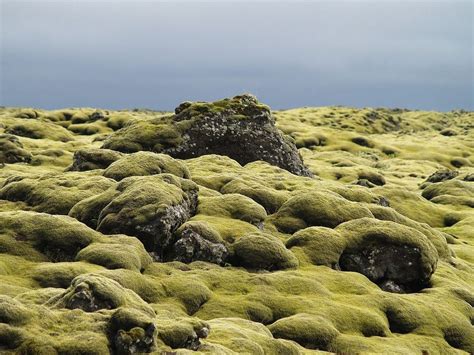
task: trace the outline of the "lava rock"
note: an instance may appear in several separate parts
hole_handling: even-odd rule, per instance
[[[412,228],[389,221],[379,221],[375,219],[362,218],[339,225],[336,229],[346,240],[346,246],[339,259],[339,264],[342,271],[354,271],[364,275],[383,289],[387,291],[401,293],[416,292],[428,286],[430,277],[435,270],[438,259],[438,254],[433,244],[420,232]]]
[[[176,114],[170,118],[157,119],[144,122],[135,122],[111,135],[104,143],[103,147],[124,152],[134,152],[140,150],[149,150],[168,154],[176,158],[186,159],[208,154],[216,154],[228,156],[243,165],[255,161],[262,160],[301,176],[313,176],[303,163],[302,159],[292,139],[277,129],[269,107],[260,103],[254,96],[246,94],[210,103],[202,102],[186,102],[178,106],[175,110]]]
[[[171,174],[158,174],[160,175],[142,176],[125,178],[105,192],[89,199],[79,202],[73,209],[72,214],[82,222],[91,225],[97,220],[96,229],[105,234],[124,234],[138,237],[148,251],[157,253],[156,257],[161,260],[165,251],[170,245],[173,240],[173,233],[185,222],[196,213],[197,205],[197,196],[198,186],[190,180],[179,178]]]
[[[453,179],[459,175],[459,172],[456,170],[438,170],[431,175],[426,179],[426,183],[427,182],[435,183]]]
[[[7,134],[0,134],[0,165],[4,164],[21,163],[29,163],[32,157],[31,153],[24,149],[23,146],[19,140],[15,135]]]
[[[66,170],[73,171],[84,171],[98,169],[105,169],[114,162],[120,159],[124,155],[121,153],[113,150],[105,149],[83,149],[75,152],[73,158],[73,164]]]
[[[181,237],[172,247],[172,249],[167,258],[187,263],[199,260],[201,261],[205,261],[217,264],[223,264],[228,254],[228,250],[223,243],[215,242],[206,239],[197,232],[190,228],[184,228],[181,233]]]

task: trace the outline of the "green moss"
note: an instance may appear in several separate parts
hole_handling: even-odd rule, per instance
[[[152,260],[140,241],[135,238],[120,236],[121,237],[116,236],[114,237],[108,238],[109,240],[97,243],[93,243],[83,249],[77,254],[76,259],[103,266],[109,269],[114,269],[121,268],[138,271],[145,269],[150,264]]]
[[[311,227],[297,231],[286,243],[286,247],[293,251],[295,253],[301,250],[308,261],[315,265],[323,265],[334,268],[338,264],[340,256],[344,249],[346,244],[344,238],[337,232],[331,229],[323,227]]]
[[[184,164],[179,161],[174,159],[167,155],[163,154],[158,154],[150,152],[138,152],[126,156],[111,164],[104,172],[104,176],[119,181],[130,176],[142,176],[159,174],[164,173],[169,173],[182,178],[189,178],[190,173]]]
[[[14,299],[7,296],[0,295],[0,323],[6,323],[12,325],[19,325],[28,321],[33,315],[32,311],[26,307],[20,302]]]
[[[0,134],[0,164],[8,164],[25,162],[26,163],[30,162],[32,157],[31,153],[24,149],[20,141],[16,136],[7,134]]]
[[[41,287],[67,288],[74,278],[82,274],[98,271],[102,269],[100,266],[93,265],[81,262],[59,262],[57,263],[42,263],[35,267],[31,272],[33,279],[38,282]]]
[[[13,212],[3,212],[0,214],[2,223],[1,227],[4,233],[11,236],[16,242],[10,247],[14,249],[17,247],[21,250],[29,250],[22,247],[25,243],[30,245],[53,261],[62,261],[73,260],[79,250],[85,247],[95,240],[100,238],[99,234],[73,219],[65,216],[54,216],[41,213],[18,211]],[[22,255],[12,250],[12,254],[17,255]],[[28,259],[28,254],[24,255]]]
[[[224,217],[241,220],[256,225],[260,225],[267,215],[265,209],[250,198],[237,194],[226,194],[221,196],[201,198],[199,202],[198,213],[206,215]]]
[[[144,313],[152,317],[155,314],[152,308],[139,296],[134,292],[121,286],[120,284],[113,280],[98,274],[83,274],[73,279],[69,287],[61,294],[52,298],[47,302],[50,306],[58,308],[81,309],[87,312],[93,312],[102,309],[114,309],[120,307],[131,307]]]
[[[342,223],[354,219],[366,217],[373,217],[372,213],[365,207],[353,202],[351,202],[330,191],[312,191],[307,193],[303,193],[289,199],[278,211],[274,216],[272,221],[279,230],[291,233],[310,226],[320,226],[333,228]]]
[[[37,177],[31,177],[21,178],[16,181],[14,180],[4,185],[0,190],[0,198],[12,201],[22,201],[33,207],[35,211],[53,214],[68,214],[69,211],[75,204],[84,199],[98,194],[104,191],[113,185],[113,181],[103,177],[80,173],[72,172],[59,175],[45,175]]]
[[[273,236],[261,233],[259,234],[252,234],[246,235],[240,238],[233,244],[231,248],[233,252],[232,261],[233,265],[243,266],[250,269],[257,269],[276,270],[296,267],[298,264],[296,257],[287,249],[281,241]]]
[[[114,162],[121,158],[124,155],[118,152],[106,149],[82,149],[74,152],[73,163],[68,169],[74,171],[84,171],[98,169],[104,169]]]
[[[326,319],[324,317],[301,313],[293,316],[281,319],[270,325],[269,328],[275,338],[282,338],[294,341],[306,348],[313,349],[328,350],[330,344],[339,334],[338,330]]]
[[[73,135],[64,128],[46,121],[33,119],[28,119],[8,126],[5,132],[15,135],[35,139],[48,139],[56,141],[67,142],[73,140]]]

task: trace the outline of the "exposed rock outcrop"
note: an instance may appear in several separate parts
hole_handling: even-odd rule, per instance
[[[184,102],[175,109],[175,115],[170,118],[134,122],[121,130],[113,134],[105,141],[103,147],[125,152],[132,152],[142,150],[148,150],[165,153],[177,158],[185,159],[208,154],[226,155],[237,161],[242,165],[253,161],[262,160],[287,170],[297,175],[312,176],[311,172],[306,168],[292,140],[277,129],[269,107],[260,103],[254,96],[246,94],[210,103],[202,102]]]

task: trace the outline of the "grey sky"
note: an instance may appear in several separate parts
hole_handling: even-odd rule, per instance
[[[144,107],[171,110],[183,100],[212,100],[244,92],[251,92],[275,108],[334,105],[402,107],[443,110],[458,108],[474,110],[473,37],[473,1],[400,1],[228,2],[125,2],[117,1],[95,2],[77,1],[35,2],[1,0],[1,105],[52,108],[79,106],[114,108]]]

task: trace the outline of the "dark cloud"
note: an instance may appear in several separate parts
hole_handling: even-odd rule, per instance
[[[456,108],[474,109],[473,84],[473,6],[471,1],[421,2],[388,1],[250,2],[215,2],[209,3],[187,2],[26,2],[2,1],[2,32],[1,63],[2,105],[53,108],[76,106],[92,106],[112,108],[146,107],[171,110],[182,100],[211,100],[243,92],[252,92],[271,105],[278,108],[331,105],[405,107],[444,110]]]

